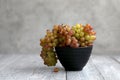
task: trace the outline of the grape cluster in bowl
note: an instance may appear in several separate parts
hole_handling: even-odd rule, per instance
[[[81,24],[77,24],[74,26],[70,27],[70,26],[65,24],[65,25],[63,24],[61,25],[54,25],[52,31],[48,30],[47,29],[45,37],[40,39],[40,45],[42,46],[42,50],[40,55],[44,61],[44,64],[48,66],[55,66],[57,62],[57,58],[55,50],[55,47],[70,47],[74,48],[83,47],[92,46],[94,41],[95,41],[96,37],[96,32],[95,32],[90,24],[83,25]]]

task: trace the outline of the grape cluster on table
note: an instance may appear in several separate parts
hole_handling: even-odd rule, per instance
[[[68,25],[60,24],[62,25],[54,25],[52,31],[48,30],[47,29],[45,37],[40,39],[40,45],[42,46],[42,50],[40,55],[44,61],[44,64],[48,66],[55,66],[57,62],[57,58],[55,50],[55,47],[70,47],[74,48],[83,47],[92,46],[95,39],[96,39],[96,34],[95,36],[96,32],[93,29],[91,25],[89,24],[84,25],[80,24],[76,24],[76,25],[71,27]]]

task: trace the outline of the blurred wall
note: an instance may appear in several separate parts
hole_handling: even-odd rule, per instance
[[[45,30],[52,27],[55,24],[62,24],[66,23],[72,25],[76,24],[77,23],[82,23],[84,24],[89,23],[93,26],[97,33],[97,39],[94,45],[93,54],[119,54],[120,50],[120,8],[120,0],[0,0],[0,54],[5,54],[10,53],[10,54],[14,53],[18,54],[25,53],[39,54],[40,52],[39,39],[45,35]]]

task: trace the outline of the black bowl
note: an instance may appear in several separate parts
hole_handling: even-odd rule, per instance
[[[65,47],[55,47],[56,52],[59,60],[61,64],[62,64],[66,71],[78,71],[82,70],[84,66],[85,66],[88,61],[91,54],[91,53],[93,46],[90,46],[86,47],[81,47],[77,48]]]

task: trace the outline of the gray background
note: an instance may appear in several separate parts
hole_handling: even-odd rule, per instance
[[[93,54],[108,54],[106,55],[113,54],[119,54],[120,50],[120,4],[120,0],[0,0],[0,54],[11,54],[15,53],[16,54],[39,54],[41,49],[39,45],[39,39],[43,37],[45,34],[46,29],[52,28],[52,25],[57,24],[67,23],[68,24],[73,25],[77,23],[82,23],[84,24],[89,23],[93,26],[97,33],[97,39],[94,44]]]

